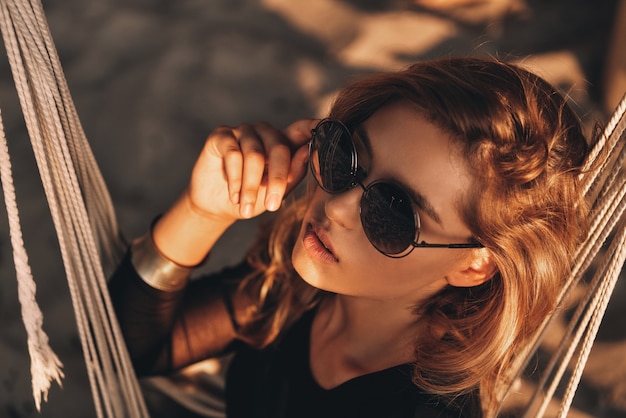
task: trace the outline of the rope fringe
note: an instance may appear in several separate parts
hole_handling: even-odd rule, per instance
[[[24,246],[14,186],[12,179],[12,168],[2,118],[0,114],[0,176],[9,223],[9,230],[18,285],[18,297],[27,335],[27,343],[31,364],[32,386],[34,400],[38,411],[40,411],[42,395],[47,402],[47,394],[53,379],[61,386],[61,380],[64,376],[61,370],[62,364],[48,344],[48,336],[43,330],[43,315],[35,299],[36,287],[29,265],[27,253]]]
[[[24,117],[53,221],[67,278],[97,417],[148,417],[147,411],[109,298],[103,261],[114,267],[119,260],[125,246],[118,229],[113,206],[105,184],[85,136],[67,86],[40,1],[36,0],[0,0],[0,26]],[[28,338],[34,400],[39,411],[42,397],[45,401],[52,381],[61,384],[62,364],[49,346],[47,336],[42,329],[43,317],[35,299],[35,286],[24,247],[15,196],[6,138],[3,131],[0,155],[2,182],[9,221],[22,314]]]

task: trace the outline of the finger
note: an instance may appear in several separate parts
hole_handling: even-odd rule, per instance
[[[306,144],[297,149],[292,157],[289,171],[287,180],[287,184],[286,193],[288,193],[296,187],[299,182],[303,179],[307,172],[308,166],[308,147]]]
[[[218,154],[223,160],[224,173],[226,178],[227,187],[230,200],[234,204],[239,204],[242,181],[242,177],[243,157],[239,142],[235,136],[232,128],[226,127],[219,127],[214,132],[212,140],[213,140]]]
[[[250,125],[243,125],[236,129],[239,136],[239,143],[243,158],[243,164],[242,179],[240,197],[240,213],[243,217],[248,218],[252,216],[263,177],[266,163],[265,150],[262,142],[254,130]]]
[[[306,119],[301,119],[295,122],[290,125],[283,131],[285,135],[291,143],[293,148],[296,149],[305,144],[311,139],[312,133],[311,131],[316,127],[320,120],[321,119],[312,119],[308,118]]]
[[[282,133],[266,123],[257,123],[255,128],[259,136],[262,140],[266,155],[266,171],[264,180],[267,188],[264,204],[267,210],[274,211],[279,209],[285,193],[291,160],[291,149],[288,140]]]

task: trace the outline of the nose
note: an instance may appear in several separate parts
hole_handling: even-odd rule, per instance
[[[326,199],[324,205],[325,212],[328,219],[346,229],[353,229],[360,224],[360,215],[359,211],[360,201],[363,191],[360,187],[356,186],[344,192],[333,194],[321,191],[326,195]]]

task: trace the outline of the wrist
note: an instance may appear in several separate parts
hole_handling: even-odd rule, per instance
[[[131,245],[131,262],[136,271],[143,281],[150,286],[161,291],[172,292],[181,290],[185,287],[195,266],[184,266],[179,264],[168,258],[157,249],[152,238],[152,227],[148,233],[134,240]]]
[[[218,240],[233,222],[214,217],[202,215],[192,210],[189,200],[185,192],[166,213],[155,222],[152,231],[152,240],[157,250],[168,259],[182,266],[195,266],[201,263]]]
[[[196,222],[216,225],[231,225],[238,220],[237,218],[230,215],[221,214],[213,212],[197,204],[192,197],[190,187],[187,187],[183,192],[179,199],[180,206],[184,209],[188,217],[196,219]]]

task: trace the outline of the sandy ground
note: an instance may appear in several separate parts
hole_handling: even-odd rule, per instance
[[[532,0],[409,1],[342,0],[160,0],[68,0],[45,3],[48,18],[81,119],[114,201],[122,230],[128,238],[143,232],[153,216],[166,208],[184,186],[189,170],[207,134],[217,125],[262,120],[282,126],[299,117],[323,115],[335,90],[349,79],[383,69],[395,69],[411,62],[444,55],[489,54],[524,63],[570,93],[575,108],[589,129],[596,120],[604,123],[615,100],[607,104],[603,74],[617,3],[612,0],[558,0],[547,2]],[[65,377],[62,389],[54,385],[48,403],[43,406],[42,417],[95,417],[68,291],[51,222],[15,99],[7,62],[0,61],[0,103],[13,159],[25,238],[38,288],[38,294],[51,344],[64,364]],[[571,417],[626,417],[626,285],[622,279],[616,289],[578,394]],[[0,363],[0,417],[38,417],[30,392],[30,377],[25,335],[20,316],[5,213],[0,208]],[[207,266],[210,270],[237,260],[255,230],[255,222],[245,222],[229,232]]]

